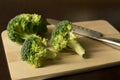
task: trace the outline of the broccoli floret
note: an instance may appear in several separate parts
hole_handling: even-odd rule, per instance
[[[49,49],[48,49],[47,45],[48,47],[47,40],[46,38],[39,37],[41,36],[31,35],[28,39],[27,38],[23,44],[22,48],[21,49],[21,57],[23,61],[26,61],[31,64],[35,67],[37,68],[43,66],[46,60],[47,61],[49,59],[54,59],[56,57],[56,53],[52,51]]]
[[[52,35],[50,42],[51,46],[57,51],[61,51],[65,48],[70,47],[71,48],[77,53],[81,56],[83,56],[84,53],[85,55],[85,50],[84,49],[77,40],[77,39],[76,35],[72,33],[73,27],[72,28],[72,23],[71,22],[67,20],[64,20],[62,21],[55,26],[57,27],[53,30]]]
[[[8,23],[7,27],[8,35],[11,40],[15,42],[22,43],[26,40],[24,39],[26,39],[32,34],[38,34],[42,36],[43,34],[47,32],[47,27],[41,15],[36,14],[32,14],[22,13],[24,14],[20,14],[11,19]]]

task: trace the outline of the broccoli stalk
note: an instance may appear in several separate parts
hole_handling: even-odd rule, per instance
[[[21,57],[23,61],[26,61],[31,64],[35,67],[37,68],[43,66],[46,60],[47,61],[49,59],[54,59],[56,57],[56,53],[47,48],[47,39],[41,37],[36,35],[31,35],[28,39],[27,38],[23,44],[22,48],[21,49]]]
[[[79,42],[78,44],[78,40],[77,42],[74,38],[73,40],[70,40],[68,44],[69,47],[71,48],[77,53],[81,56],[83,56],[85,54],[85,50],[84,49],[80,44]]]
[[[65,48],[70,47],[71,48],[77,53],[81,56],[83,56],[84,53],[85,55],[85,50],[84,49],[77,40],[77,38],[72,32],[73,27],[72,29],[72,23],[71,22],[67,20],[65,20],[61,21],[61,22],[57,24],[56,28],[53,30],[52,35],[50,42],[51,46],[57,51],[61,51]]]
[[[47,32],[47,27],[41,15],[35,14],[20,14],[16,16],[9,21],[7,26],[8,36],[11,40],[15,42],[20,43],[22,44],[29,36],[33,34],[39,35],[43,36],[42,35]]]

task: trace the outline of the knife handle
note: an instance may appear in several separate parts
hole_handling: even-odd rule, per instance
[[[113,38],[109,38],[102,37],[98,38],[95,38],[98,40],[108,44],[109,45],[115,48],[120,49],[120,39]]]

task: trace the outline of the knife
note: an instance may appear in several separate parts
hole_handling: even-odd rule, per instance
[[[73,27],[73,33],[77,34],[78,35],[84,36],[92,39],[100,41],[109,45],[115,48],[120,49],[120,39],[114,38],[103,37],[103,34],[101,33],[87,28],[73,24],[72,23]],[[54,19],[48,18],[46,19],[49,25],[50,24],[51,24],[55,25],[61,21]]]

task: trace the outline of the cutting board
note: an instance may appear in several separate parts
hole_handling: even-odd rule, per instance
[[[105,44],[101,42],[94,40],[81,36],[79,36],[79,40],[81,44],[85,49],[86,51],[85,58],[83,59],[78,55],[72,51],[70,50],[66,50],[58,54],[59,55],[56,59],[52,61],[48,61],[44,67],[39,68],[35,68],[26,62],[22,61],[20,55],[21,45],[17,44],[18,43],[13,42],[9,39],[7,35],[7,31],[6,30],[2,32],[2,39],[6,56],[9,68],[10,73],[13,80],[17,80],[21,79],[26,80],[30,80],[34,79],[37,80],[50,78],[59,76],[71,74],[84,72],[98,69],[112,66],[119,65],[120,65],[120,50],[116,49]],[[103,33],[105,37],[114,37],[120,39],[120,35],[118,31],[108,22],[104,20],[96,20],[94,21],[76,22],[74,22],[74,24],[89,28]],[[48,25],[49,31],[50,34],[54,27],[54,25]]]

